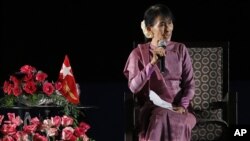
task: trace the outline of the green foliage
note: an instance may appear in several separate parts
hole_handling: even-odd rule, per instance
[[[0,107],[13,107],[16,100],[16,97],[13,95],[4,95],[4,97],[0,99]]]
[[[49,96],[47,96],[43,94],[39,94],[27,95],[23,94],[23,95],[17,97],[13,95],[7,95],[5,94],[3,98],[0,99],[0,107],[9,107],[20,106],[20,104],[22,104],[21,106],[27,106],[31,107],[42,106],[55,106],[62,107],[62,108],[61,112],[65,115],[69,116],[74,118],[74,125],[76,125],[78,124],[78,120],[79,115],[84,115],[82,111],[78,109],[77,105],[75,105],[67,101],[67,100],[64,96],[57,94],[53,94]],[[51,102],[48,104],[45,103],[45,104],[40,105],[39,102],[44,98]],[[24,97],[25,95],[25,99]]]

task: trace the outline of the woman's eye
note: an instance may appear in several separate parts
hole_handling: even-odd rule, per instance
[[[167,21],[166,24],[168,25],[172,24],[172,21]]]
[[[165,26],[167,24],[163,23],[160,23],[160,26]]]

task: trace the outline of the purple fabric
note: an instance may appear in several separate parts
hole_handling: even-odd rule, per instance
[[[194,95],[194,88],[193,72],[191,60],[187,49],[184,44],[179,43],[170,41],[171,42],[167,42],[165,62],[165,72],[161,73],[158,65],[151,65],[150,62],[152,55],[152,51],[149,43],[143,44],[139,44],[138,47],[133,50],[129,56],[124,69],[124,73],[128,80],[128,85],[131,91],[135,94],[142,98],[145,103],[148,103],[148,93],[149,89],[154,91],[164,100],[172,103],[178,106],[182,106],[187,108],[190,102]],[[194,126],[196,121],[194,116],[190,113],[182,114],[175,113],[175,112],[151,105],[148,110],[142,110],[141,114],[145,115],[141,121],[143,121],[141,125],[142,129],[141,135],[141,140],[163,141],[168,140],[175,140],[175,135],[179,135],[182,141],[189,140],[190,138],[191,130]],[[148,115],[142,112],[149,112],[152,113]],[[145,105],[149,104],[144,104],[143,108],[147,109]]]
[[[190,141],[191,137],[191,131],[194,126],[196,122],[194,115],[190,113],[180,114],[164,108],[157,107],[153,109],[152,114],[149,120],[149,124],[147,126],[147,130],[145,131],[141,131],[139,138],[140,141]]]

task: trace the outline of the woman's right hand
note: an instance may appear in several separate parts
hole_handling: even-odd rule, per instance
[[[180,106],[178,107],[173,107],[173,109],[175,112],[183,114],[186,113],[186,109],[184,107]]]
[[[157,63],[160,57],[166,56],[166,53],[164,48],[162,47],[157,47],[153,49],[153,56],[150,63],[153,65]]]

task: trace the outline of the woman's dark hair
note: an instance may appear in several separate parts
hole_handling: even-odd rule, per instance
[[[160,4],[156,4],[152,6],[147,9],[144,14],[145,25],[148,27],[149,26],[153,26],[154,24],[155,19],[159,16],[169,19],[173,21],[174,19],[173,15],[171,11],[166,5]]]

